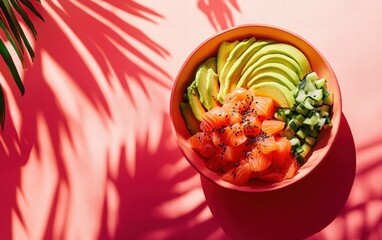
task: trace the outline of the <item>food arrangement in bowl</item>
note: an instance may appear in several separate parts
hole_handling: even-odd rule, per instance
[[[339,120],[337,112],[340,107],[338,87],[335,77],[327,63],[316,50],[300,38],[283,30],[266,26],[243,26],[226,32],[205,42],[194,52],[182,68],[175,85],[182,83],[180,88],[174,87],[172,95],[172,108],[179,107],[178,119],[174,125],[183,124],[190,135],[182,133],[183,142],[179,145],[188,160],[201,173],[214,181],[223,181],[234,185],[247,186],[273,184],[292,180],[308,173],[300,174],[306,165],[309,171],[323,159],[325,151],[321,157],[316,154],[314,162],[309,164],[311,156],[321,148],[332,141],[338,128]],[[180,91],[176,101],[174,91]],[[317,59],[321,61],[321,65],[317,65]]]

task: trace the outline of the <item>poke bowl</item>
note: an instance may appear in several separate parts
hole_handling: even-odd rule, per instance
[[[296,34],[278,27],[266,25],[240,25],[224,31],[209,38],[192,51],[181,67],[173,85],[170,101],[170,113],[173,132],[180,150],[192,167],[206,179],[224,188],[244,192],[265,192],[283,188],[299,181],[312,172],[323,162],[334,144],[340,124],[342,109],[340,89],[337,79],[329,63],[319,51],[310,43]],[[184,116],[184,109],[180,108],[181,103],[188,103],[187,91],[194,82],[202,65],[212,58],[221,63],[216,63],[214,76],[218,79],[220,102],[223,106],[225,97],[239,88],[251,91],[255,89],[254,95],[263,95],[274,99],[273,115],[285,110],[291,109],[294,115],[283,119],[285,123],[282,130],[283,137],[289,139],[299,139],[299,144],[290,155],[296,160],[300,153],[295,153],[306,141],[310,150],[304,154],[304,158],[298,163],[298,167],[292,177],[276,181],[265,181],[261,179],[251,179],[245,184],[236,184],[225,179],[226,174],[213,171],[206,166],[206,158],[193,148],[190,144],[190,138],[195,135],[195,131],[191,131],[190,127]],[[278,77],[279,73],[275,74],[262,72],[258,74],[266,76],[261,78],[252,73],[260,66],[253,68],[247,78],[246,83],[239,84],[246,72],[266,55],[273,56],[283,55],[293,59],[293,56],[289,56],[288,49],[297,50],[305,57],[308,65],[298,71],[292,76],[298,76],[298,82],[294,82],[292,86],[286,85],[281,92],[288,96],[276,101],[272,96],[273,92],[280,95],[280,91],[265,91],[265,95],[257,89],[264,86],[284,84]],[[313,93],[308,91],[304,83],[312,80],[316,81],[321,80],[325,85],[323,89],[324,93],[330,93],[331,97],[328,110],[323,116],[317,113],[323,106],[322,99],[327,96],[322,96],[313,103],[309,105],[321,120],[326,118],[325,127],[323,121],[317,132],[311,127],[315,131],[314,142],[310,142],[310,132],[305,133],[303,137],[297,134],[306,123],[305,119],[310,120],[312,113],[301,113],[296,107],[304,104],[304,100],[297,100],[299,91],[305,92],[304,99],[313,98]],[[289,65],[285,61],[276,59],[276,64],[267,62],[272,70],[274,66]],[[223,58],[218,56],[224,43],[230,51]],[[303,119],[295,127],[291,126],[291,120],[296,121],[296,115],[303,115]],[[295,58],[291,65],[298,63],[300,67],[305,64]],[[293,136],[285,135],[286,130],[292,128]],[[314,87],[314,91],[318,90],[322,92],[320,87]],[[248,62],[240,64],[238,59]],[[292,95],[293,99],[285,103],[285,98],[290,100]],[[234,87],[226,87],[233,82]],[[285,89],[289,89],[289,93],[285,93]],[[224,82],[219,78],[225,77]],[[211,110],[205,108],[203,112]],[[271,120],[269,116],[264,120]],[[231,58],[236,58],[229,63]],[[203,121],[202,116],[198,120]],[[255,86],[249,84],[254,82]],[[274,84],[273,81],[280,81]],[[241,44],[242,48],[237,48]],[[263,55],[258,53],[263,51]],[[259,44],[255,47],[255,43]]]

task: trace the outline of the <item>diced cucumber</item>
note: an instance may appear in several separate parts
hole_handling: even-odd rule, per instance
[[[302,145],[301,144],[300,140],[298,138],[294,137],[293,138],[289,140],[293,148],[294,147]]]
[[[315,129],[314,129],[310,132],[309,136],[316,138],[318,137],[319,132]]]
[[[322,99],[318,101],[314,100],[313,105],[313,106],[318,107],[323,105],[323,100]]]
[[[317,121],[319,122],[315,125],[315,127],[317,130],[321,130],[324,125],[326,121],[326,118],[321,118]]]
[[[310,134],[312,131],[314,127],[312,126],[307,126],[309,125],[305,126],[302,126],[301,128],[302,132],[306,135],[305,136],[311,135]]]
[[[285,130],[280,132],[280,136],[285,137],[289,140],[293,138],[295,135],[295,133],[292,129],[288,128]]]
[[[295,99],[296,102],[301,103],[305,101],[303,100],[305,100],[307,96],[304,90],[299,90]]]
[[[300,157],[301,156],[305,159],[308,154],[310,151],[312,147],[310,144],[306,143],[304,143],[301,147],[303,151],[303,152],[300,153]]]
[[[297,94],[298,94],[299,88],[297,88],[292,91],[294,97],[296,98]]]
[[[306,135],[301,129],[297,131],[296,134],[300,139],[305,139]]]
[[[289,109],[283,109],[284,112],[286,116],[288,116],[293,112]]]
[[[325,117],[330,115],[330,105],[322,105],[319,109],[320,113],[320,117]]]
[[[297,162],[301,165],[303,165],[305,163],[305,159],[301,156],[299,154],[296,158]]]
[[[319,115],[313,114],[310,118],[312,123],[314,124],[312,125],[316,125],[318,123],[319,119]]]
[[[307,117],[311,118],[313,116],[320,117],[320,115],[318,111],[317,110],[313,110],[309,112],[307,116]]]
[[[296,122],[295,119],[291,119],[288,123],[288,127],[294,131],[295,132],[297,132],[299,130],[299,126]]]
[[[304,90],[306,83],[307,82],[306,79],[302,79],[304,80],[301,80],[299,84],[298,89],[303,90]]]
[[[309,97],[310,98],[306,98],[304,102],[306,101],[310,103],[312,106],[316,101],[315,100]]]
[[[316,87],[319,89],[326,89],[326,79],[324,78],[320,78],[322,79],[317,79],[315,82]]]
[[[322,89],[318,89],[310,92],[308,92],[307,96],[317,101],[318,101],[322,100],[323,96],[323,91]]]
[[[314,83],[315,82],[307,81],[306,81],[306,83],[304,87],[304,90],[308,92],[312,92],[318,89],[316,87]]]
[[[303,122],[303,124],[307,125],[312,126],[314,125],[311,119],[310,118],[306,118]]]
[[[318,76],[316,72],[312,72],[306,75],[306,80],[309,81],[313,82],[317,80],[318,78]]]
[[[299,104],[298,104],[295,110],[300,114],[304,115],[305,117],[309,112],[309,110],[301,103]]]
[[[274,116],[275,119],[277,120],[286,122],[287,119],[285,113],[282,109],[277,109],[279,110],[275,111]]]
[[[325,116],[325,124],[329,124],[327,125],[332,126],[332,123],[329,116]]]
[[[325,92],[323,100],[323,103],[327,105],[333,105],[334,99],[333,93],[329,92]]]
[[[296,147],[295,146],[293,154],[299,156],[300,156],[300,154],[304,151],[302,147],[300,146]]]
[[[306,98],[304,102],[306,101],[310,103],[309,104],[313,106],[314,107],[318,107],[322,105],[323,104],[323,100],[319,100],[319,101],[313,99],[313,98],[307,97],[309,98]]]
[[[311,145],[314,145],[316,141],[316,139],[310,136],[308,136],[305,138],[305,142]]]
[[[302,125],[305,119],[306,118],[302,115],[300,114],[295,117],[295,121],[300,127]]]
[[[314,108],[310,102],[310,100],[309,99],[305,99],[304,103],[303,101],[303,106],[308,110],[313,110]]]

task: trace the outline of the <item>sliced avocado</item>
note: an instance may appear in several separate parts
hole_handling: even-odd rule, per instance
[[[224,95],[225,95],[235,89],[238,81],[241,76],[241,73],[249,58],[263,47],[275,41],[267,40],[259,40],[254,42],[253,42],[242,54],[234,63],[227,73],[226,78],[224,91]]]
[[[279,53],[288,56],[293,59],[297,62],[301,70],[301,74],[299,76],[300,80],[301,79],[307,75],[310,71],[311,73],[311,68],[308,60],[306,57],[300,50],[293,46],[289,44],[281,43],[273,43],[275,44],[271,44],[264,47],[251,57],[247,64],[244,68],[243,70],[244,72],[254,63],[261,57],[264,55],[275,53]]]
[[[217,97],[219,90],[219,80],[218,75],[212,70],[214,69],[208,69],[206,80],[206,85],[207,93],[209,104],[211,107],[212,108],[218,106],[220,106],[220,102],[218,101]]]
[[[187,93],[188,101],[192,110],[192,111],[197,119],[201,122],[206,111],[200,101],[199,94],[199,93],[196,87],[196,81],[193,81],[191,85],[187,88]]]
[[[251,75],[251,79],[257,75],[266,72],[275,72],[280,74],[287,78],[293,85],[298,86],[300,80],[296,72],[291,69],[285,65],[280,63],[276,63],[272,62],[274,63],[268,63],[261,66],[257,68],[253,71]]]
[[[181,102],[180,105],[180,109],[184,119],[185,119],[187,126],[187,127],[192,135],[200,131],[200,122],[195,116],[193,112],[189,103]]]
[[[236,41],[232,42],[223,41],[219,46],[218,52],[217,55],[217,72],[220,77],[221,72],[226,61],[232,50],[239,42],[237,39]]]
[[[261,96],[269,97],[273,99],[276,104],[282,108],[292,108],[294,104],[295,100],[294,99],[293,93],[284,86],[278,83],[274,82],[262,82],[251,87],[250,90],[254,91],[255,94]]]
[[[248,88],[250,88],[253,86],[262,82],[276,82],[283,85],[288,88],[288,90],[292,91],[296,89],[296,86],[287,78],[283,75],[275,72],[265,72],[254,76],[247,84]]]
[[[216,71],[216,57],[211,57],[201,64],[198,69],[195,76],[195,81],[196,87],[198,90],[200,98],[200,101],[207,110],[211,109],[209,98],[206,87],[207,87],[207,81],[206,83],[207,77],[207,73],[210,68],[212,71]]]
[[[273,53],[275,54],[270,54],[264,55],[261,57],[243,72],[241,77],[239,80],[237,87],[242,87],[246,85],[248,81],[251,77],[253,71],[265,64],[272,63],[279,63],[283,64],[295,72],[299,78],[300,75],[302,75],[301,70],[297,62],[291,58],[285,55],[277,53]]]
[[[222,102],[224,99],[225,95],[223,90],[224,90],[226,82],[226,77],[228,73],[232,66],[236,61],[245,51],[254,41],[255,43],[255,38],[253,37],[248,39],[247,39],[240,42],[233,48],[225,63],[221,72],[219,75],[220,88],[218,96],[218,99]]]

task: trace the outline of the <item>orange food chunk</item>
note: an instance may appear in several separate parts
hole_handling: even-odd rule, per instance
[[[279,133],[283,130],[285,126],[285,122],[277,120],[265,120],[262,122],[261,129],[267,136],[275,135]]]

